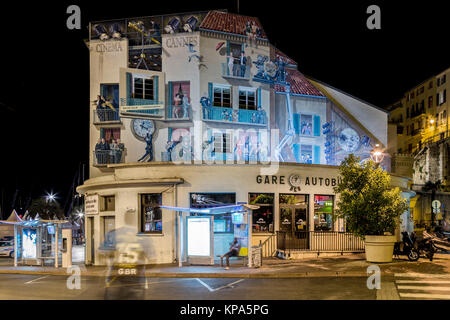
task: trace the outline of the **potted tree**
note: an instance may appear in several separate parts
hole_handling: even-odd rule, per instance
[[[343,218],[347,225],[348,230],[365,241],[366,260],[370,262],[391,262],[392,260],[394,245],[396,241],[395,232],[399,220],[399,216],[407,209],[406,200],[401,197],[399,188],[392,188],[390,175],[377,164],[371,160],[361,164],[358,158],[351,154],[340,164],[340,172],[341,178],[340,182],[333,190],[339,194],[338,208],[336,212],[337,217]]]

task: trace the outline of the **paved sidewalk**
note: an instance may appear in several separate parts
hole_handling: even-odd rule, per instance
[[[241,261],[233,261],[230,269],[226,270],[218,265],[212,266],[185,266],[181,268],[174,264],[160,265],[150,265],[146,267],[146,276],[161,278],[293,278],[316,277],[352,277],[367,276],[367,267],[372,264],[365,261],[364,254],[353,254],[353,255],[297,260],[284,260],[276,258],[264,259],[262,268],[251,268],[243,267]],[[392,263],[378,264],[383,275],[393,275],[397,273],[421,273],[450,275],[450,254],[436,254],[432,262],[423,258],[416,262],[410,262],[404,259],[394,259]],[[4,261],[0,265],[0,274],[28,274],[51,275],[68,275],[66,269],[49,267],[29,267],[21,266],[16,268],[10,265],[5,265]],[[79,264],[83,276],[105,276],[106,267],[88,266]]]

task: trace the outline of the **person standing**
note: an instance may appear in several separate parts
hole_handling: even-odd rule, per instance
[[[117,152],[118,150],[118,146],[115,139],[112,139],[112,141],[109,147],[110,162],[108,163],[116,163]]]

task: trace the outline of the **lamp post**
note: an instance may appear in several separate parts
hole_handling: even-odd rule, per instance
[[[372,160],[378,165],[384,160],[384,157],[385,155],[380,147],[380,145],[378,144],[376,144],[374,149],[372,150],[370,155]]]

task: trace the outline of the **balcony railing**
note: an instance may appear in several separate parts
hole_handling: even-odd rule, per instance
[[[121,121],[120,117],[119,112],[118,110],[104,109],[98,109],[93,111],[94,120],[94,124],[110,122],[119,122]]]
[[[211,107],[203,107],[203,119],[208,120],[225,122],[236,123],[248,124],[261,125],[267,125],[267,119],[266,112],[262,110],[251,110],[241,109],[237,110],[232,108],[218,107],[213,106]]]
[[[225,78],[241,79],[245,80],[249,80],[250,78],[250,67],[246,66],[242,66],[239,64],[234,64],[230,66],[226,63],[222,63],[222,76]]]
[[[93,153],[93,165],[99,167],[103,166],[107,166],[109,164],[114,164],[123,163],[124,161],[124,152],[115,150],[95,150]]]
[[[163,102],[154,100],[133,98],[120,98],[122,113],[130,113],[134,114],[134,113],[152,116],[158,118],[164,118],[165,108]]]
[[[422,134],[424,131],[424,129],[416,129],[412,131],[412,136],[419,135],[417,134]]]
[[[176,106],[170,105],[168,106],[167,107],[167,112],[166,119],[175,120],[190,120],[191,116],[191,110],[190,106],[178,105]]]

